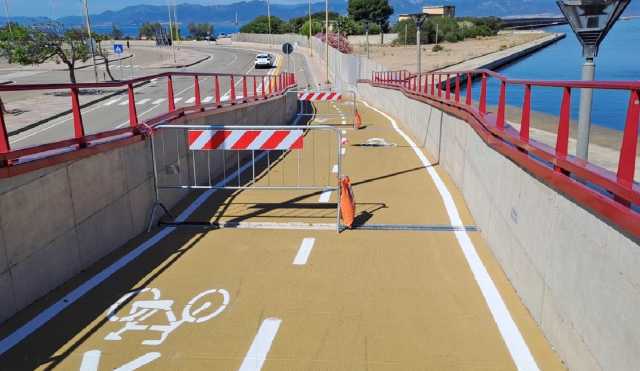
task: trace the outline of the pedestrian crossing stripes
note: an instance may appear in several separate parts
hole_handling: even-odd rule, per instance
[[[161,99],[158,99],[152,102],[152,104],[155,104],[153,105],[159,104],[165,101],[167,99],[163,98],[159,98]]]
[[[144,98],[136,101],[136,105],[140,106],[148,104],[157,105],[162,103],[166,101],[166,98],[160,98],[153,100],[153,98]],[[114,105],[125,106],[129,104],[129,100],[127,99],[122,100],[124,97],[117,97],[109,100],[102,104],[104,106],[110,106]],[[190,97],[185,100],[185,97],[175,97],[174,100],[175,104],[184,100],[185,104],[195,104],[195,97]],[[200,101],[204,104],[210,103],[214,101],[214,96],[206,96]],[[220,98],[221,102],[227,102],[230,100],[230,96],[228,94]],[[236,98],[237,101],[244,99],[244,95],[237,95]],[[259,94],[262,91],[258,90]]]

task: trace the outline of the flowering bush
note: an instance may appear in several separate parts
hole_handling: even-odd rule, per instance
[[[353,50],[348,40],[344,35],[340,34],[332,33],[328,33],[328,42],[330,46],[336,49],[345,54],[352,54]],[[319,33],[314,36],[319,39],[323,42],[325,42],[325,33]]]

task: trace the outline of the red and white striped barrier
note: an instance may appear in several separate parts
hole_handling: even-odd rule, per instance
[[[303,130],[189,130],[188,134],[189,150],[289,150],[302,149],[304,134]]]
[[[302,92],[298,94],[298,99],[302,101],[337,101],[342,99],[342,94],[334,92]]]

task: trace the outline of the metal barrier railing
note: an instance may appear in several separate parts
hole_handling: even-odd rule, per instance
[[[553,177],[562,177],[566,191],[579,200],[636,235],[640,235],[640,225],[633,220],[640,220],[640,185],[635,181],[640,122],[640,81],[548,81],[514,80],[489,70],[483,69],[469,71],[430,72],[418,75],[397,71],[373,72],[371,81],[373,85],[399,89],[418,99],[425,99],[445,110],[465,114],[468,121],[475,120],[482,125],[482,129],[491,135],[492,141],[498,140],[508,145],[502,149],[507,152],[511,147],[518,150],[510,156],[520,163],[526,162],[529,169],[550,169]],[[591,89],[625,91],[629,93],[626,118],[618,160],[617,171],[612,172],[587,161],[571,156],[569,150],[572,92],[577,89]],[[531,138],[533,88],[561,88],[560,113],[558,120],[555,149]],[[518,86],[524,89],[519,129],[514,129],[506,120],[508,86]],[[498,81],[498,101],[496,113],[489,112],[487,108],[488,82],[491,77]],[[480,78],[479,99],[474,103],[472,85],[475,78]]]
[[[355,127],[356,116],[357,112],[357,95],[355,91],[347,90],[342,91],[304,90],[290,90],[289,93],[297,95],[298,101],[298,107],[297,116],[334,119],[335,118],[340,118],[339,122],[334,123],[337,125],[349,125]],[[345,112],[342,112],[342,108],[348,109],[351,123],[348,123],[345,116]],[[308,110],[306,106],[310,104],[314,106],[314,110]]]
[[[68,91],[71,109],[63,114],[68,115],[74,130],[71,138],[14,150],[11,146],[5,118],[5,107],[0,103],[0,169],[23,163],[32,158],[41,158],[67,152],[71,148],[75,150],[91,146],[94,139],[98,138],[104,141],[110,136],[117,139],[124,132],[137,134],[140,121],[136,105],[141,100],[136,97],[135,89],[143,84],[156,83],[162,79],[166,80],[166,96],[161,99],[167,106],[167,113],[158,117],[169,119],[193,112],[256,101],[282,94],[296,84],[295,77],[293,73],[282,73],[278,75],[245,75],[192,72],[169,72],[122,81],[95,83],[60,84],[42,84],[0,85],[0,93],[15,92],[49,92]],[[83,89],[112,89],[125,88],[127,99],[123,101],[128,110],[128,118],[127,127],[114,130],[109,130],[88,135],[83,116],[80,94]],[[193,100],[183,107],[177,108],[173,83],[176,78],[193,78]],[[202,102],[201,86],[205,79],[209,79],[213,92],[210,101]],[[220,87],[223,82],[229,84],[229,93],[223,94]],[[159,121],[152,118],[145,122]],[[146,102],[151,99],[143,98]]]
[[[151,211],[149,228],[151,228],[158,208],[170,215],[161,200],[161,191],[176,190],[311,191],[317,191],[327,195],[336,191],[336,230],[341,231],[340,212],[340,202],[341,190],[337,181],[342,178],[342,133],[338,128],[331,126],[251,126],[207,125],[165,125],[155,125],[151,139],[151,144],[155,189],[155,203]],[[278,166],[279,179],[275,179],[272,170]],[[335,144],[335,156],[331,151]],[[319,133],[326,133],[323,138]]]

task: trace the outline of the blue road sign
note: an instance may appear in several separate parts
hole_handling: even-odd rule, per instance
[[[114,44],[113,46],[113,50],[115,54],[122,54],[124,52],[124,48],[123,44]]]

